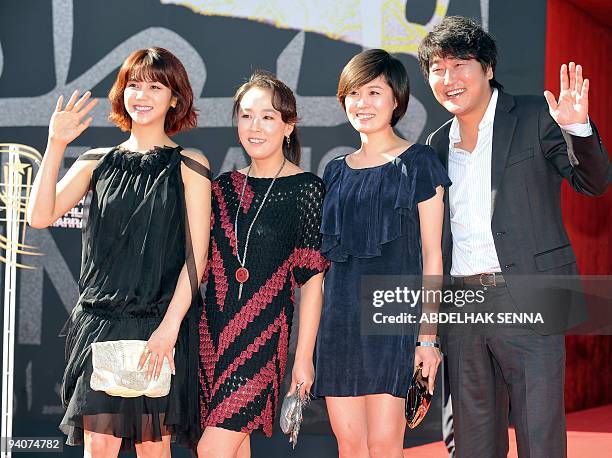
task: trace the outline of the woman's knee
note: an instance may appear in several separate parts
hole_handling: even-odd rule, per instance
[[[197,454],[198,458],[234,458],[236,453],[234,449],[229,447],[224,447],[223,444],[216,444],[209,440],[204,440],[200,439],[197,446]]]
[[[209,442],[204,439],[203,435],[198,442],[197,447],[197,454],[198,458],[204,458],[212,455],[210,454],[214,452],[210,448],[207,442]]]
[[[367,456],[367,424],[364,406],[349,403],[345,408],[340,408],[337,403],[328,408],[332,429],[337,441],[340,457],[358,457]]]
[[[244,440],[248,440],[244,433],[240,433],[216,428],[207,428],[197,444],[197,452],[198,458],[234,458]]]
[[[92,458],[117,456],[120,448],[120,443],[121,439],[109,435],[96,433],[91,433],[85,432],[85,456]]]
[[[393,428],[386,431],[379,431],[368,434],[367,443],[367,447],[371,458],[385,458],[397,456],[402,456],[403,450],[403,434]]]
[[[366,441],[360,440],[353,440],[355,439],[347,440],[337,439],[339,456],[342,457],[352,457],[367,456],[368,449]]]
[[[341,457],[354,457],[363,456],[365,451],[367,454],[368,446],[365,434],[347,425],[348,426],[332,428],[338,444],[338,450]]]
[[[167,440],[165,436],[163,441],[149,442],[144,442],[136,445],[136,449],[138,458],[171,458],[169,435]]]

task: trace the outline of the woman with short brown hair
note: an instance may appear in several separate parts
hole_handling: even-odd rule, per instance
[[[332,264],[325,278],[324,301],[315,359],[316,375],[314,394],[325,397],[332,428],[337,439],[340,458],[401,458],[405,426],[404,401],[415,367],[422,363],[424,376],[429,376],[431,392],[440,356],[434,345],[436,337],[409,323],[395,328],[374,325],[366,319],[370,310],[362,311],[360,292],[368,279],[393,276],[442,275],[441,238],[444,188],[451,184],[431,147],[412,143],[398,136],[392,128],[406,112],[409,96],[408,76],[401,62],[381,49],[371,49],[355,56],[343,69],[338,86],[338,98],[352,126],[360,134],[361,146],[356,152],[332,160],[326,167],[323,179],[327,188],[321,230],[323,237],[321,251]]]
[[[206,262],[210,215],[210,180],[207,159],[200,154],[182,149],[169,136],[197,125],[192,92],[184,67],[174,55],[162,48],[149,48],[132,53],[123,64],[109,95],[113,111],[110,117],[122,130],[131,132],[129,138],[117,147],[93,149],[81,156],[57,184],[57,177],[65,148],[90,125],[92,118],[85,118],[96,102],[87,102],[91,94],[87,92],[79,99],[76,90],[66,104],[61,96],[50,121],[48,145],[33,187],[28,209],[28,221],[35,228],[47,227],[86,196],[89,209],[83,232],[83,256],[79,287],[79,299],[67,324],[66,364],[61,393],[66,412],[60,426],[70,446],[84,444],[85,456],[117,456],[120,450],[136,449],[138,456],[169,457],[171,440],[194,448],[199,435],[198,412],[194,404],[197,398],[197,304],[192,304]],[[134,340],[142,341],[144,350],[132,354],[134,363],[139,360],[139,368],[122,369],[128,358],[125,354],[112,353],[99,360],[111,374],[106,380],[92,355],[104,342],[121,347]],[[154,393],[144,391],[159,379],[163,367],[167,385]]]

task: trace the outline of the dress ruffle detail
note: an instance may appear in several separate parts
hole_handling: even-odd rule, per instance
[[[156,173],[167,166],[172,162],[172,158],[181,151],[182,147],[156,147],[145,153],[131,151],[118,145],[114,154],[109,155],[113,166],[121,170],[133,172],[144,171],[142,172]]]
[[[433,197],[438,186],[449,187],[451,183],[435,152],[431,147],[415,144],[409,148],[390,162],[381,166],[361,169],[353,169],[346,163],[344,155],[333,160],[326,167],[323,179],[327,188],[323,209],[321,253],[330,261],[345,262],[349,256],[360,258],[371,258],[381,256],[381,246],[401,237],[403,216],[420,202]],[[342,200],[343,186],[353,186],[357,188],[345,194],[358,198],[361,204],[356,206]],[[355,174],[363,176],[361,180],[345,180],[347,174]]]

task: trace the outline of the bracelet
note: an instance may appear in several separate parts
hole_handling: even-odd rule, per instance
[[[423,342],[417,341],[416,344],[417,348],[418,346],[427,347],[433,347],[438,348],[441,346],[436,342]]]

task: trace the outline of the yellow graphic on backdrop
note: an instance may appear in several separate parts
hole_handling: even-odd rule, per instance
[[[444,18],[448,9],[449,0],[438,0],[433,14],[428,23],[424,25],[408,22],[406,18],[406,2],[399,0],[317,0],[303,1],[267,0],[160,0],[164,4],[174,4],[184,6],[197,13],[208,16],[218,16],[240,18],[269,24],[279,28],[301,30],[318,33],[332,39],[360,45],[366,48],[380,47],[390,52],[416,55],[419,42],[432,28]]]
[[[0,208],[1,222],[5,229],[4,234],[0,234],[0,248],[3,252],[0,256],[0,261],[6,264],[8,268],[34,268],[17,261],[19,255],[41,255],[35,248],[25,243],[27,222],[26,217],[27,206],[33,181],[33,165],[39,166],[42,160],[42,155],[35,149],[26,145],[6,143],[0,143],[0,157],[2,161],[0,191]]]

